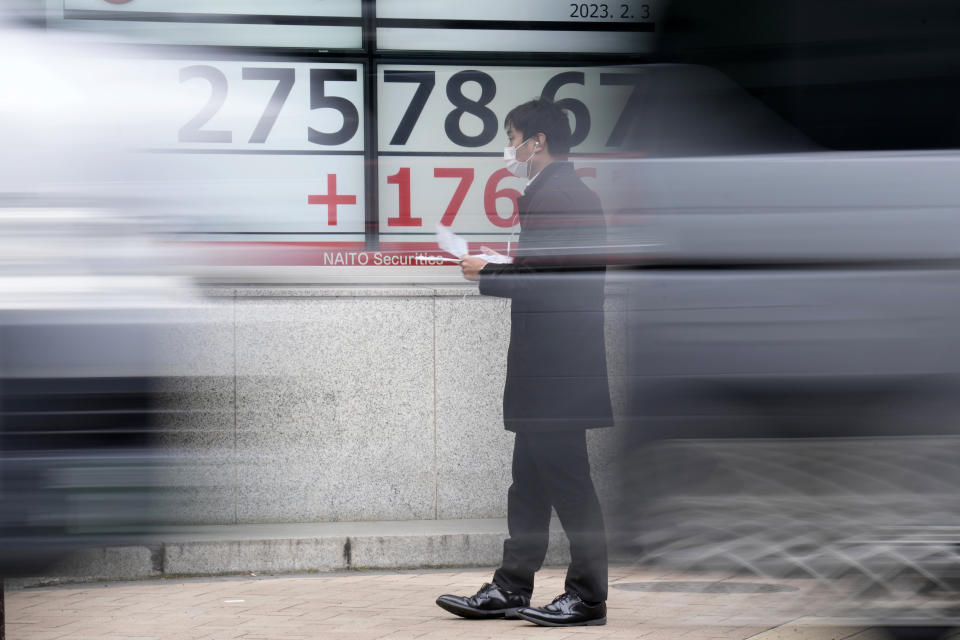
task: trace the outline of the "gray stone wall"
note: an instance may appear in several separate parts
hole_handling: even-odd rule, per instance
[[[513,435],[503,430],[501,404],[509,331],[509,300],[479,296],[475,286],[233,287],[214,290],[180,323],[172,324],[159,351],[177,381],[171,385],[167,407],[178,410],[167,421],[166,448],[177,455],[161,481],[167,488],[158,498],[162,519],[172,524],[232,524],[488,518],[505,517]],[[614,429],[589,432],[595,474],[603,499],[610,500]],[[614,301],[608,305],[608,343],[616,344],[619,322]],[[615,404],[619,394],[619,349],[609,350]]]

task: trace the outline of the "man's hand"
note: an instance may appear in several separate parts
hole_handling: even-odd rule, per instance
[[[479,281],[479,273],[488,262],[481,257],[465,255],[461,259],[461,268],[464,278],[471,281]]]

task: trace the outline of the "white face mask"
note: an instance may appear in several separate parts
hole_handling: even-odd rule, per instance
[[[533,138],[528,138],[515,147],[508,146],[504,148],[504,158],[507,170],[514,175],[521,178],[527,178],[529,175],[529,159],[524,161],[517,161],[516,156],[517,150]],[[530,158],[536,153],[535,149]]]

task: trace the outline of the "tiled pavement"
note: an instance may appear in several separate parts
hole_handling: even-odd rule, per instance
[[[611,567],[607,626],[552,629],[537,627],[522,621],[470,621],[457,618],[436,607],[433,600],[441,593],[471,594],[492,574],[489,569],[379,572],[161,580],[77,585],[8,590],[6,600],[7,640],[288,640],[319,639],[348,640],[459,640],[548,638],[552,640],[583,638],[594,640],[637,638],[699,640],[756,638],[760,640],[878,640],[877,630],[861,627],[804,627],[801,616],[810,612],[809,605],[822,596],[812,583],[778,581],[776,588],[762,593],[710,593],[698,587],[727,578],[724,584],[743,581],[751,588],[758,581],[720,576],[674,574],[645,568]],[[563,570],[550,567],[539,572],[534,604],[543,604],[562,591]]]

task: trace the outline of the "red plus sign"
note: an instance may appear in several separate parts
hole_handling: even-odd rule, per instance
[[[308,195],[308,204],[326,204],[328,208],[328,225],[333,226],[337,224],[337,206],[341,204],[356,204],[357,200],[356,196],[341,195],[336,192],[336,174],[328,174],[327,180],[328,186],[326,195]]]

